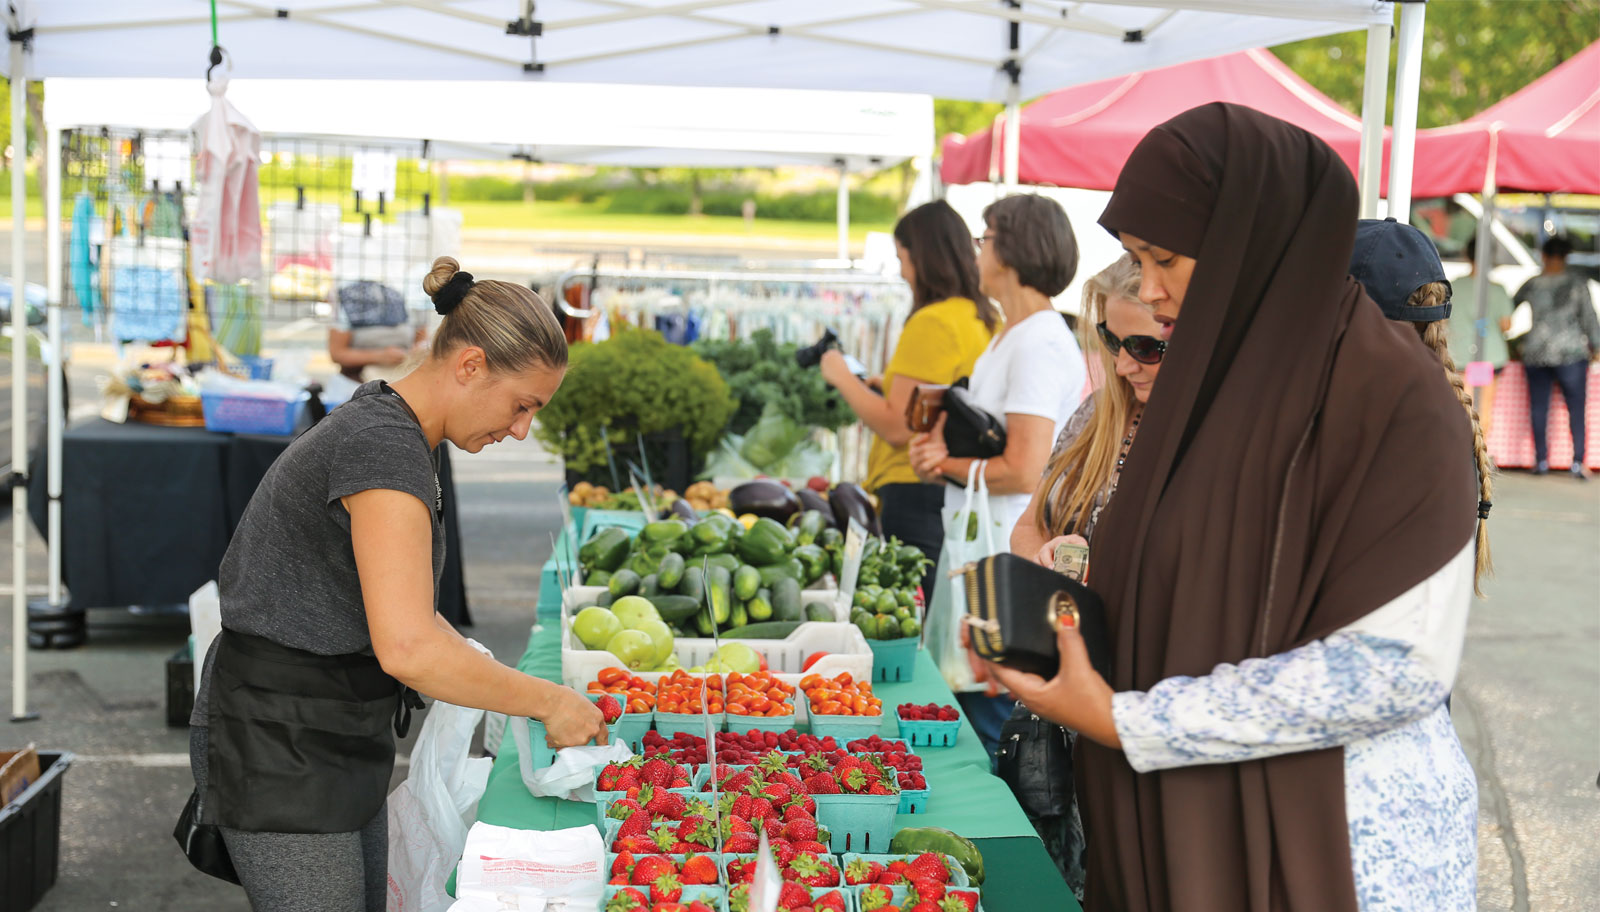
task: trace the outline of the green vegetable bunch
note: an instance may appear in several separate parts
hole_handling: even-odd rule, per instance
[[[600,428],[607,426],[612,446],[634,445],[637,434],[651,434],[680,427],[695,465],[717,444],[738,404],[718,370],[689,349],[668,343],[658,332],[621,327],[612,338],[600,343],[578,343],[570,349],[568,371],[558,392],[538,415],[537,439],[553,452],[559,452],[570,469],[581,472],[606,462]]]
[[[816,368],[802,368],[795,361],[796,346],[791,343],[777,344],[770,329],[753,332],[748,341],[702,341],[694,343],[695,352],[713,363],[738,396],[739,406],[728,428],[731,433],[744,434],[760,420],[764,406],[771,403],[785,416],[804,426],[834,430],[854,422],[855,418],[836,391],[827,385]]]

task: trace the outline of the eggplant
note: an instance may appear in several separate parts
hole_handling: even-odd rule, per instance
[[[780,524],[784,523],[801,508],[800,502],[792,490],[775,481],[758,479],[738,485],[729,492],[729,508],[737,517],[747,514],[774,519]]]
[[[672,502],[669,511],[669,515],[678,517],[692,525],[700,519],[698,512],[684,499],[680,498]]]
[[[835,486],[830,494],[829,500],[832,514],[840,531],[847,531],[851,519],[857,520],[870,534],[881,537],[882,533],[876,511],[864,490],[854,483],[842,483]]]
[[[833,510],[828,501],[817,492],[808,487],[798,491],[797,496],[803,510],[815,511],[823,515],[830,526],[836,526]]]

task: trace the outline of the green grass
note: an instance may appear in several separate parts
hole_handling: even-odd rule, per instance
[[[836,238],[836,225],[827,222],[756,218],[748,230],[742,218],[725,216],[622,214],[604,212],[604,202],[537,201],[533,202],[465,202],[451,207],[463,211],[464,228],[558,232],[752,237],[826,241]],[[849,233],[853,242],[861,242],[868,231],[891,231],[892,221],[863,222],[852,220]],[[329,195],[326,201],[343,205],[345,221],[356,222],[361,218],[349,208],[348,195]],[[43,201],[31,194],[27,201],[27,218],[43,219]],[[10,193],[0,193],[0,219],[10,218]],[[71,215],[71,198],[63,200],[63,217]],[[321,202],[314,194],[308,194],[308,202]],[[263,199],[264,210],[271,199]]]

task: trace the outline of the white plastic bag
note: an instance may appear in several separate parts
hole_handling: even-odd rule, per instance
[[[193,660],[196,667],[200,667],[206,660],[210,646],[221,630],[219,590],[216,581],[209,581],[189,597],[189,611],[192,632]]]
[[[458,874],[458,902],[452,912],[472,912],[542,910],[574,912],[598,908],[606,879],[604,843],[595,825],[549,831],[525,830],[478,823],[474,823],[466,841]]]
[[[411,754],[409,777],[388,797],[389,854],[388,865],[388,912],[444,912],[453,903],[444,889],[467,840],[469,826],[476,817],[476,805],[484,792],[493,761],[469,756],[472,737],[485,712],[436,701],[429,710]]]
[[[596,801],[593,786],[595,770],[613,762],[624,762],[633,756],[627,744],[619,741],[603,746],[585,746],[564,748],[558,752],[551,766],[538,770],[533,770],[527,717],[507,717],[506,727],[512,734],[517,747],[522,780],[533,795],[589,802]]]
[[[970,466],[963,507],[953,510],[946,508],[942,511],[945,535],[935,586],[926,621],[926,646],[949,687],[955,693],[981,691],[987,686],[976,681],[960,639],[960,626],[967,612],[964,590],[960,576],[952,580],[949,572],[1009,548],[1008,532],[994,519],[984,474],[986,462],[976,461]],[[968,541],[969,516],[977,516],[977,536]]]

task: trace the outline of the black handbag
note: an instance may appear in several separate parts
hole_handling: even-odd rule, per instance
[[[1071,578],[1010,553],[999,553],[963,567],[971,645],[980,658],[1050,679],[1058,674],[1060,662],[1056,636],[1059,623],[1069,618],[1082,634],[1092,666],[1103,677],[1110,679],[1109,626],[1103,602],[1095,592]]]
[[[1008,785],[1029,818],[1063,817],[1070,813],[1074,797],[1073,792],[1072,735],[1067,730],[1032,713],[1019,703],[1011,718],[1002,727],[996,754],[996,772]]]
[[[944,392],[942,406],[946,419],[944,438],[948,454],[955,458],[989,459],[1002,455],[1006,448],[1006,430],[997,418],[972,403],[968,378],[960,378]]]
[[[199,823],[199,792],[194,790],[182,810],[173,834],[184,854],[195,868],[205,874],[236,884],[240,881],[219,828],[213,824]]]

